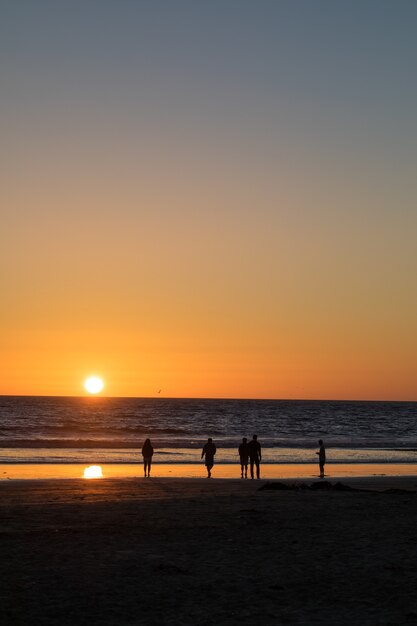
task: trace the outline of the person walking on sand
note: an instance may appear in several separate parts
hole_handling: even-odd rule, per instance
[[[147,438],[144,443],[142,448],[142,452],[144,465],[144,477],[150,477],[150,473],[152,458],[154,451],[153,447],[149,438]]]
[[[325,447],[322,439],[321,438],[318,442],[320,447],[318,452],[315,453],[319,456],[319,458],[320,478],[324,478],[324,468],[326,460],[326,456]]]
[[[260,477],[260,463],[262,459],[261,450],[261,446],[257,440],[257,435],[255,434],[250,442],[249,441],[248,447],[250,466],[251,479],[254,479],[254,464],[256,467],[256,471],[257,479],[261,478]]]
[[[216,447],[212,440],[212,438],[208,438],[207,443],[203,447],[201,458],[205,457],[205,465],[207,469],[208,474],[207,478],[211,478],[211,470],[214,464],[214,456],[216,453]]]
[[[241,471],[241,478],[247,478],[248,465],[249,453],[248,445],[246,436],[244,437],[241,444],[239,446],[238,450],[240,459]]]

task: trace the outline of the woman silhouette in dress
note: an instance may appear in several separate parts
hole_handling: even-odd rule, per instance
[[[147,438],[144,443],[142,448],[142,452],[144,465],[144,477],[149,477],[151,468],[152,458],[154,451],[153,447],[149,438]]]

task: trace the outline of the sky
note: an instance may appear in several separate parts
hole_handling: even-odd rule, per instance
[[[83,380],[92,373],[105,379],[105,395],[188,397],[417,400],[417,72],[417,4],[412,0],[164,0],[0,0],[0,78],[1,84],[0,231],[0,395],[83,395]]]

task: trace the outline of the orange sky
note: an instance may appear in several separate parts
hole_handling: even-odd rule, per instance
[[[1,114],[3,154],[0,160],[1,228],[0,394],[80,395],[89,373],[103,376],[106,396],[153,396],[159,391],[169,397],[315,398],[417,400],[416,180],[415,73],[407,46],[416,43],[405,19],[395,50],[386,49],[392,15],[381,33],[373,30],[373,16],[364,10],[362,33],[348,31],[354,26],[329,14],[330,31],[305,3],[305,13],[293,15],[290,6],[269,5],[266,14],[247,7],[236,31],[233,15],[219,17],[213,4],[182,18],[179,3],[169,20],[157,7],[102,13],[98,2],[91,22],[80,4],[64,23],[58,11],[43,8],[9,9],[3,35],[6,99]],[[158,24],[158,37],[153,37],[151,25]]]

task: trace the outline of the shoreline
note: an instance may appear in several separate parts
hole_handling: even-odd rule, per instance
[[[0,463],[0,482],[13,480],[66,479],[83,479],[84,469],[90,465],[101,465],[103,477],[95,480],[134,478],[143,478],[143,467],[141,463],[130,464],[87,463],[26,463]],[[383,477],[417,477],[417,463],[327,463],[326,468],[325,480]],[[318,478],[319,472],[318,463],[266,463],[261,465],[261,480],[272,480],[301,479],[308,480]],[[185,478],[206,479],[206,467],[201,463],[154,463],[152,467],[151,474],[152,478],[181,479]],[[240,480],[240,464],[225,463],[214,465],[212,472],[212,479]]]

